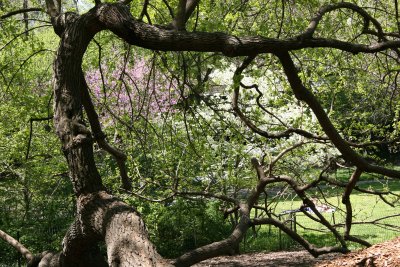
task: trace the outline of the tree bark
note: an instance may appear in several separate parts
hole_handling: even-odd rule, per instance
[[[61,14],[60,0],[46,0],[48,12],[51,17],[54,29],[61,39],[54,66],[55,78],[54,98],[55,104],[54,122],[70,172],[70,177],[77,200],[77,217],[64,238],[62,251],[57,254],[45,253],[38,266],[116,266],[165,266],[169,265],[156,251],[147,234],[146,228],[139,214],[131,207],[106,192],[95,164],[93,153],[93,142],[97,141],[106,142],[97,121],[97,115],[93,107],[81,66],[84,53],[95,34],[102,30],[108,29],[131,44],[155,50],[170,51],[187,51],[220,52],[228,56],[254,56],[260,53],[272,53],[278,56],[295,95],[298,99],[306,102],[314,112],[326,134],[347,159],[352,162],[363,171],[376,172],[399,178],[400,172],[387,170],[369,164],[348,146],[329,120],[316,98],[302,85],[288,51],[311,47],[330,47],[353,53],[372,53],[400,46],[400,41],[386,41],[371,45],[357,44],[336,40],[304,36],[283,40],[260,37],[238,37],[220,33],[195,33],[167,30],[135,20],[126,6],[122,4],[102,4],[96,1],[96,6],[86,14],[79,16],[73,13]],[[270,180],[263,177],[246,204],[239,205],[242,216],[239,224],[229,238],[209,245],[186,254],[177,259],[176,265],[188,266],[198,261],[228,252],[236,246],[251,225],[249,217],[250,211],[265,186]],[[98,242],[105,242],[107,250],[107,261],[98,248]],[[88,115],[91,130],[84,124],[83,117],[84,110]],[[181,14],[178,29],[182,28],[187,18]],[[183,8],[187,1],[180,1]],[[187,15],[194,10],[188,9]]]
[[[45,254],[38,266],[159,266],[168,265],[157,252],[148,238],[146,228],[139,214],[131,207],[106,192],[99,173],[96,167],[93,154],[93,145],[94,139],[91,132],[83,122],[83,107],[87,108],[90,100],[87,86],[81,66],[83,56],[89,43],[97,32],[102,29],[94,18],[93,13],[90,12],[86,15],[80,16],[70,13],[53,16],[52,21],[55,31],[61,38],[60,44],[54,65],[55,79],[54,95],[55,99],[55,108],[54,121],[57,134],[61,141],[63,151],[69,167],[70,177],[77,200],[77,216],[63,240],[63,251],[58,254]],[[104,256],[99,253],[98,242],[106,242],[108,265]]]

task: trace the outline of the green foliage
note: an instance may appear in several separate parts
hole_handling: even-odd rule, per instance
[[[66,165],[59,147],[59,142],[53,133],[52,120],[34,121],[30,124],[30,119],[45,118],[52,115],[52,67],[53,52],[57,44],[54,38],[54,34],[46,26],[30,32],[28,36],[22,35],[14,40],[14,36],[24,31],[21,22],[15,19],[1,21],[0,42],[0,95],[2,99],[0,105],[0,228],[14,237],[19,233],[20,241],[28,247],[34,254],[46,250],[55,250],[60,248],[63,236],[73,218],[73,205],[72,188],[68,178]],[[14,249],[4,242],[0,242],[0,263],[9,266],[16,261],[16,253]],[[28,27],[35,28],[43,23],[33,21]],[[11,11],[15,7],[7,6]]]
[[[144,214],[148,222],[149,230],[152,241],[156,244],[159,253],[165,257],[172,258],[179,256],[186,252],[203,245],[226,238],[231,233],[231,226],[227,224],[219,210],[220,203],[201,200],[191,201],[182,199],[178,199],[164,206],[158,205],[152,208],[152,214],[148,215]]]
[[[240,90],[239,105],[246,117],[263,130],[274,134],[291,127],[323,135],[323,131],[309,107],[296,100],[276,58],[270,55],[259,55],[240,77],[233,79],[234,69],[242,63],[242,58],[226,58],[220,54],[206,53],[149,51],[125,44],[108,32],[101,32],[95,38],[100,47],[92,41],[85,55],[83,69],[88,74],[103,71],[105,87],[87,79],[104,130],[110,143],[127,154],[128,173],[133,185],[133,195],[122,191],[117,165],[110,155],[95,146],[96,161],[106,188],[137,208],[144,216],[152,239],[161,254],[167,257],[175,257],[189,250],[228,236],[233,226],[221,217],[228,204],[199,197],[189,200],[174,195],[175,191],[206,191],[212,194],[223,194],[243,201],[257,182],[257,176],[249,162],[254,156],[266,165],[282,151],[301,141],[306,143],[282,158],[274,168],[274,173],[289,175],[301,184],[315,180],[334,159],[346,166],[339,153],[329,142],[312,142],[298,135],[276,140],[263,138],[250,131],[232,110],[230,100],[233,88],[241,82],[249,86],[255,83],[259,86]],[[30,135],[30,119],[52,116],[52,62],[58,41],[50,27],[42,27],[18,38],[12,39],[25,30],[22,15],[0,22],[0,197],[0,228],[14,236],[19,232],[21,241],[34,252],[60,249],[61,240],[74,215],[74,199],[65,164],[51,121],[34,121],[28,158],[27,152]],[[400,108],[397,84],[399,70],[397,61],[384,53],[369,55],[354,55],[331,49],[312,49],[292,52],[300,76],[306,86],[310,88],[344,138],[356,142],[389,140],[398,136]],[[223,32],[239,36],[258,35],[274,38],[291,38],[304,30],[320,5],[340,1],[243,1],[202,1],[187,25],[187,31]],[[359,36],[363,21],[351,11],[334,11],[322,20],[315,36],[366,43],[371,40]],[[242,248],[246,251],[279,249],[279,233],[264,226],[255,237],[249,232]],[[165,2],[174,8],[179,1],[152,0],[142,21],[162,25],[168,24],[172,19]],[[398,164],[398,143],[372,148],[361,148],[357,151],[372,161],[382,162],[391,160]],[[375,5],[374,14],[382,23],[385,31],[398,32],[395,22],[386,18],[387,12],[394,13],[393,4],[388,1],[360,1],[364,6]],[[167,112],[151,112],[150,100],[156,89],[177,96],[177,103]],[[284,200],[268,199],[271,210],[276,212],[300,206],[300,201],[287,201],[295,195],[283,195]],[[15,252],[6,244],[0,242],[1,265],[15,262]],[[121,66],[135,66],[141,62],[147,67],[140,78],[132,79]],[[338,171],[329,169],[327,176],[340,182],[349,181],[350,171],[338,167]],[[328,240],[326,235],[301,230],[307,239],[321,245]],[[119,97],[136,95],[142,98],[130,106],[122,104]],[[0,15],[21,6],[22,1],[9,1]],[[130,5],[133,16],[139,18],[143,5],[135,3]],[[376,201],[356,195],[356,204]],[[90,7],[93,1],[81,1],[80,12]],[[279,185],[266,189],[286,192],[288,187]],[[29,28],[46,25],[41,21],[30,21]],[[364,174],[360,180],[371,181],[375,176]],[[34,13],[31,18],[47,19],[46,15]],[[389,213],[394,211],[380,205],[376,209]],[[72,2],[64,9],[73,11],[77,8]],[[384,189],[393,188],[393,184],[384,184]],[[144,199],[162,202],[156,204]]]

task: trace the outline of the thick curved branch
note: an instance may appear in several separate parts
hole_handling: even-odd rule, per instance
[[[5,19],[12,16],[19,14],[26,13],[30,12],[39,11],[43,12],[43,9],[41,8],[24,8],[22,9],[16,10],[8,13],[1,16],[0,15],[0,19]]]
[[[34,255],[18,241],[6,233],[1,230],[0,231],[0,238],[15,248],[18,252],[22,254],[25,259],[27,259],[28,262],[32,260],[34,257]]]
[[[360,7],[355,4],[347,2],[338,3],[327,5],[322,7],[311,20],[308,27],[302,35],[303,38],[312,38],[313,35],[319,23],[322,19],[324,15],[330,12],[340,9],[349,9],[357,13],[364,18],[365,23],[364,24],[364,31],[368,29],[368,25],[371,20],[376,29],[378,33],[378,37],[382,40],[384,37],[384,33],[380,24],[377,20],[367,13],[364,9]]]
[[[179,0],[177,11],[174,19],[172,23],[172,27],[177,30],[183,30],[185,27],[185,22],[186,4],[187,0]]]
[[[332,123],[316,97],[303,85],[301,80],[297,74],[296,68],[288,52],[281,53],[276,53],[282,65],[290,85],[295,96],[298,100],[303,101],[308,105],[316,116],[321,126],[325,133],[336,147],[342,154],[345,159],[358,167],[362,171],[377,173],[391,177],[400,178],[400,171],[393,170],[370,164],[366,160],[356,153],[342,137]]]
[[[97,7],[87,15],[95,15],[103,29],[108,29],[131,44],[150,49],[164,51],[187,51],[210,52],[220,52],[228,56],[247,56],[262,53],[274,53],[293,50],[297,50],[305,48],[324,47],[334,48],[356,54],[359,53],[373,53],[392,48],[400,47],[400,40],[379,42],[367,45],[363,44],[358,44],[327,38],[292,38],[283,40],[258,36],[254,37],[239,37],[217,32],[213,33],[199,32],[174,31],[141,22],[134,19],[126,6],[119,4],[102,4]]]
[[[234,249],[239,243],[243,239],[244,235],[251,226],[250,219],[250,211],[256,203],[260,195],[264,190],[265,186],[269,183],[275,182],[275,178],[269,178],[265,177],[263,170],[257,159],[253,158],[252,163],[256,170],[259,178],[259,182],[248,198],[246,203],[239,203],[238,205],[240,214],[240,220],[229,237],[223,240],[206,245],[184,254],[174,261],[174,266],[190,266],[203,260],[222,255],[233,253]]]

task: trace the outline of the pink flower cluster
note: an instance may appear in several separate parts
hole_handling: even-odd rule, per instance
[[[139,116],[143,116],[153,118],[166,113],[172,113],[176,112],[175,106],[180,98],[180,94],[173,81],[169,80],[148,63],[145,59],[141,59],[133,64],[125,64],[119,63],[115,68],[111,69],[105,65],[100,69],[91,70],[86,73],[86,80],[88,85],[91,90],[94,101],[100,109],[103,103],[110,108],[115,114],[121,117],[128,116],[132,118]]]

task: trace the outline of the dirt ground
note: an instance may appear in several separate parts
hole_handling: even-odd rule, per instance
[[[357,267],[400,267],[400,237],[393,240],[378,244],[366,249],[349,253],[345,255],[339,254],[335,254],[323,255],[317,258],[313,258],[307,251],[292,251],[268,253],[255,253],[226,257],[219,257],[204,261],[193,266],[198,267],[251,267],[255,266],[272,267],[340,267],[344,266],[348,267],[352,266]]]

